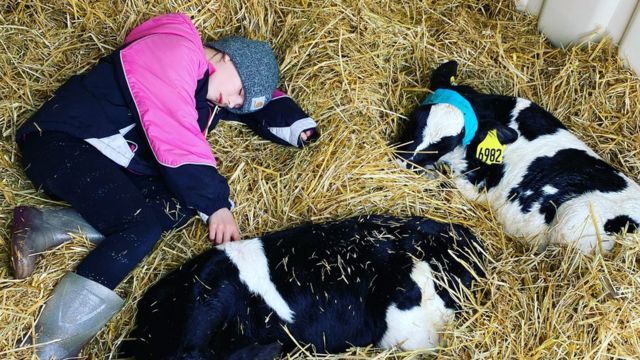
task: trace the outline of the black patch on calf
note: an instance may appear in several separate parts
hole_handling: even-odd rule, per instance
[[[634,232],[639,228],[639,224],[627,215],[621,215],[614,218],[610,219],[605,222],[604,228],[605,232],[610,234],[614,234],[618,233],[626,228],[628,232]]]
[[[469,166],[468,168],[470,171],[464,174],[467,180],[476,186],[481,191],[489,190],[498,185],[502,179],[504,174],[504,164],[494,164],[488,165],[476,160],[474,162],[478,166]],[[475,152],[472,156],[475,158]]]
[[[626,181],[617,171],[604,161],[590,155],[583,150],[573,149],[564,149],[549,157],[540,157],[533,161],[529,166],[521,182],[511,190],[509,197],[512,201],[517,201],[524,213],[530,212],[534,204],[540,204],[540,213],[545,215],[545,222],[549,225],[555,216],[557,209],[565,202],[583,194],[594,191],[607,192],[615,192],[623,190],[627,187]],[[553,194],[546,194],[543,189],[547,185],[558,190]]]
[[[402,120],[402,124],[396,143],[399,144],[404,144],[403,147],[411,146],[415,139],[417,131],[417,123],[416,119],[411,115],[406,121]]]
[[[475,93],[477,94],[463,94],[467,100],[471,103],[479,122],[479,129],[487,129],[495,128],[499,126],[508,126],[510,121],[511,114],[516,104],[517,98],[509,96]]]
[[[398,309],[403,310],[408,310],[420,304],[422,294],[420,288],[416,283],[412,281],[408,284],[408,288],[403,289],[404,291],[402,298],[397,301],[396,305]]]
[[[229,356],[228,360],[271,360],[276,358],[281,354],[282,345],[276,342],[271,344],[266,345],[254,344],[247,346],[235,352]]]
[[[553,115],[533,102],[529,106],[521,111],[515,119],[518,125],[519,132],[529,141],[531,141],[541,136],[546,135],[553,134],[560,129],[565,129],[567,128]]]

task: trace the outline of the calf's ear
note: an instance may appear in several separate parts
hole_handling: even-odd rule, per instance
[[[515,142],[519,136],[517,131],[509,127],[500,125],[500,126],[496,127],[496,132],[498,139],[499,140],[501,144],[509,144]]]

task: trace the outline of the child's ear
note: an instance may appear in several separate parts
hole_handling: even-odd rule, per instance
[[[508,144],[512,143],[516,141],[518,137],[518,132],[515,130],[507,126],[500,125],[496,127],[496,132],[498,139],[499,140],[501,144]]]

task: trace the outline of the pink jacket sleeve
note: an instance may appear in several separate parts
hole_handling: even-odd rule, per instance
[[[209,145],[198,124],[194,95],[198,79],[202,78],[208,66],[202,48],[183,36],[169,33],[158,33],[145,36],[135,41],[121,51],[121,61],[127,83],[139,115],[140,121],[153,153],[160,164],[172,168],[187,164],[206,165],[215,166],[216,162]]]

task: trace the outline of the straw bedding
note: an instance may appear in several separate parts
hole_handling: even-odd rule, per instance
[[[15,349],[13,345],[31,326],[56,282],[92,248],[82,237],[46,253],[30,279],[13,280],[9,264],[9,230],[12,208],[17,205],[59,206],[33,187],[22,172],[13,139],[16,127],[38,108],[66,78],[85,69],[119,45],[129,29],[155,14],[174,11],[188,12],[206,40],[233,33],[271,41],[281,64],[281,84],[319,123],[323,134],[319,142],[301,151],[270,145],[239,125],[224,122],[210,135],[210,144],[220,160],[220,171],[228,178],[237,207],[234,213],[245,238],[303,223],[374,213],[421,216],[468,225],[487,244],[487,275],[464,300],[466,306],[443,336],[445,341],[437,356],[443,358],[536,358],[640,358],[639,235],[625,235],[610,255],[581,256],[571,249],[552,247],[540,254],[502,233],[490,210],[464,200],[446,176],[427,179],[397,167],[389,143],[397,136],[411,109],[425,96],[429,72],[439,63],[454,58],[462,65],[458,81],[485,91],[528,97],[553,112],[596,152],[638,181],[640,170],[640,80],[617,59],[616,48],[607,41],[566,50],[552,48],[537,31],[534,18],[516,11],[511,1],[473,0],[389,1],[207,1],[8,1],[0,6],[0,191],[0,358],[34,358],[32,349]],[[184,227],[163,237],[156,249],[117,289],[128,305],[83,350],[84,357],[107,359],[132,328],[136,302],[148,286],[179,264],[208,248],[205,228],[197,218]],[[347,354],[330,356],[312,355],[311,349],[301,349],[290,357],[364,358],[421,358],[434,352],[402,352],[353,349]]]

